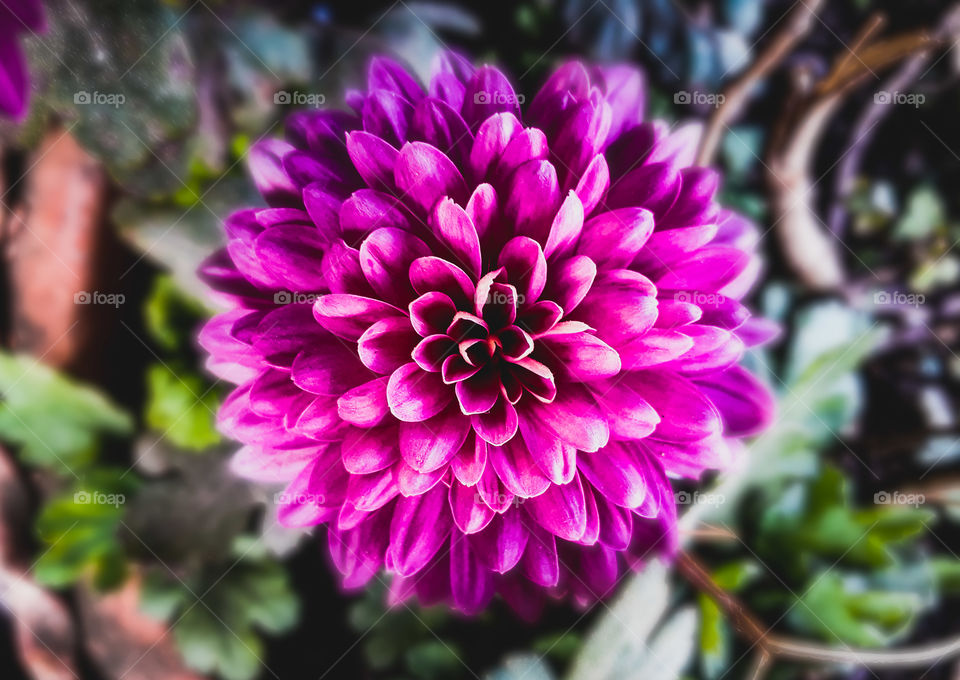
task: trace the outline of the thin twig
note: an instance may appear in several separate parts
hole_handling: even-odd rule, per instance
[[[716,584],[701,563],[690,552],[683,551],[677,559],[678,570],[696,588],[713,598],[730,619],[735,629],[749,641],[774,658],[817,663],[831,663],[857,665],[865,667],[912,668],[928,666],[956,656],[960,656],[960,636],[920,646],[886,650],[881,649],[839,648],[772,634],[739,599]]]
[[[811,29],[815,15],[824,0],[810,0],[806,2],[799,2],[793,7],[780,30],[772,37],[764,50],[752,64],[723,90],[723,104],[714,111],[707,124],[696,159],[696,165],[708,165],[712,162],[724,130],[740,114],[755,86],[781,63],[784,59]]]

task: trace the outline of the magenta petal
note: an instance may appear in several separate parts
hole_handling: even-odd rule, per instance
[[[524,441],[519,437],[515,437],[502,446],[493,446],[488,449],[488,461],[492,464],[504,486],[512,493],[521,498],[528,498],[540,495],[550,486],[550,481],[543,473],[530,454]]]
[[[552,532],[546,531],[532,521],[528,527],[530,537],[527,543],[522,560],[522,567],[525,576],[535,583],[548,588],[556,586],[559,580],[559,562],[555,536]]]
[[[482,501],[476,488],[463,485],[460,481],[455,481],[450,485],[449,501],[453,519],[458,528],[465,534],[470,534],[478,532],[487,526],[496,514]]]
[[[370,93],[364,102],[362,111],[363,129],[395,146],[399,146],[407,139],[409,126],[413,115],[413,105],[401,95],[385,90],[379,90]]]
[[[516,168],[527,162],[535,160],[544,160],[549,157],[550,149],[545,135],[541,130],[534,128],[526,128],[515,135],[505,147],[496,164],[495,179],[501,181],[509,177]]]
[[[472,134],[458,112],[451,107],[447,102],[430,97],[420,101],[415,110],[410,130],[411,138],[431,144],[445,153],[461,167],[469,156],[473,141]]]
[[[370,326],[385,317],[402,316],[402,312],[394,306],[381,301],[356,295],[342,294],[331,294],[319,297],[313,306],[313,313],[319,324],[334,334],[351,341],[357,341]]]
[[[471,421],[473,428],[477,435],[488,443],[494,446],[500,446],[506,443],[516,434],[519,424],[517,412],[513,405],[504,399],[499,399],[488,412],[471,416]]]
[[[449,408],[421,422],[405,422],[400,424],[400,450],[405,462],[417,472],[431,472],[446,465],[455,454],[459,452],[470,430],[470,421],[454,408]]]
[[[270,205],[296,205],[300,199],[300,189],[296,186],[283,169],[282,160],[284,155],[294,150],[293,146],[281,140],[275,139],[266,139],[258,142],[251,147],[247,159],[247,165],[253,181],[261,195],[265,198]]]
[[[467,274],[457,266],[440,258],[431,256],[418,259],[411,264],[409,273],[410,281],[415,291],[421,295],[434,291],[439,291],[449,296],[460,309],[469,307],[473,299],[475,291],[475,285]]]
[[[584,333],[577,334],[552,334],[541,338],[538,343],[549,353],[555,376],[562,381],[587,382],[613,376],[620,372],[621,362],[617,351],[595,336]]]
[[[274,451],[254,445],[248,445],[239,449],[230,459],[230,470],[242,478],[262,482],[288,482],[295,478],[304,468],[311,461],[315,458],[325,445],[313,443],[316,445],[309,448],[292,451]]]
[[[419,337],[410,326],[410,321],[404,317],[397,316],[383,319],[374,323],[358,338],[357,351],[360,359],[367,368],[381,374],[389,374],[404,364],[408,363]]]
[[[641,369],[659,365],[675,359],[681,356],[693,346],[693,339],[676,330],[663,330],[653,329],[639,337],[620,343],[617,348],[621,358],[623,370],[628,371]]]
[[[550,481],[556,484],[566,484],[571,481],[576,471],[576,449],[558,440],[551,432],[529,417],[525,413],[521,413],[519,428],[528,452],[543,473]]]
[[[457,376],[452,376],[449,367],[445,370],[444,382],[455,382],[455,392],[462,412],[466,415],[482,414],[490,410],[494,405],[500,394],[500,376],[499,371],[492,368],[485,368],[478,371],[475,367],[464,366],[466,374],[472,371],[472,375],[465,375],[461,380],[456,380]],[[457,356],[448,358],[453,362],[462,362],[462,357]]]
[[[278,286],[297,292],[323,290],[326,284],[320,265],[326,244],[319,231],[311,227],[286,225],[274,227],[263,232],[254,242],[254,250],[260,263]]]
[[[466,86],[462,111],[463,117],[473,130],[477,130],[482,122],[486,120],[492,115],[503,112],[512,114],[516,117],[520,117],[519,101],[509,80],[496,68],[489,66],[483,66],[477,70]]]
[[[398,200],[389,194],[370,189],[362,189],[355,192],[342,204],[339,217],[341,229],[345,237],[352,245],[357,243],[370,232],[377,228],[390,227],[409,230],[411,227],[409,214]]]
[[[441,467],[429,472],[418,472],[402,461],[399,464],[399,481],[398,481],[400,492],[405,497],[422,495],[439,484],[439,483],[446,475],[446,467]]]
[[[402,497],[396,503],[390,527],[389,559],[394,570],[404,576],[412,575],[426,566],[449,535],[452,524],[447,504],[447,490],[441,484],[420,496]]]
[[[480,277],[481,259],[480,243],[476,228],[466,211],[449,198],[444,198],[436,206],[431,216],[431,226],[442,247],[446,248],[448,252],[440,252],[444,256],[449,255],[455,261],[462,265],[465,271],[476,277]]]
[[[598,154],[589,164],[583,173],[577,185],[575,192],[583,206],[584,215],[589,216],[601,202],[610,184],[610,172],[606,159],[602,154]]]
[[[446,360],[451,358],[449,355],[456,350],[456,344],[446,334],[435,334],[426,337],[417,344],[412,353],[412,358],[423,370],[431,372],[440,372]],[[444,382],[448,384],[451,382],[446,375],[442,375]]]
[[[472,487],[478,483],[486,466],[487,454],[487,445],[485,441],[475,436],[469,436],[458,454],[451,462],[451,468],[456,479],[465,486]]]
[[[479,237],[483,239],[493,226],[498,214],[499,206],[496,192],[490,184],[481,184],[476,187],[467,204],[466,211],[472,222]]]
[[[398,188],[406,198],[415,204],[427,215],[439,199],[448,196],[460,204],[465,204],[469,194],[465,181],[459,171],[449,158],[438,149],[423,142],[413,142],[403,145],[395,169],[395,180]]]
[[[360,247],[360,264],[365,277],[380,298],[399,306],[405,306],[415,295],[409,283],[408,271],[413,260],[430,255],[430,250],[425,243],[408,232],[393,228],[381,228],[372,232],[363,242]]]
[[[453,390],[443,383],[438,374],[424,371],[415,363],[411,362],[396,369],[391,375],[388,383],[387,396],[391,411],[396,418],[405,422],[421,422],[441,412],[453,397]]]
[[[635,387],[643,398],[656,410],[661,420],[654,435],[659,439],[682,442],[701,439],[721,430],[721,420],[716,408],[695,384],[668,371],[655,370],[638,371]]]
[[[372,512],[384,506],[399,494],[397,465],[369,474],[351,474],[347,489],[347,496],[355,508],[363,512]]]
[[[450,555],[450,586],[454,605],[466,614],[471,615],[480,612],[490,601],[494,592],[494,586],[492,574],[478,558],[466,537],[454,534],[451,538]]]
[[[363,428],[375,427],[390,411],[386,399],[387,377],[381,377],[360,385],[343,393],[338,400],[338,414],[341,419]]]
[[[637,381],[642,379],[642,374],[634,373],[625,373],[608,380],[595,382],[590,385],[604,409],[612,434],[615,438],[630,439],[641,439],[651,435],[661,419],[652,406],[643,399],[638,392]]]
[[[346,147],[354,166],[364,181],[370,188],[390,191],[394,185],[394,169],[400,152],[378,136],[361,131],[355,131],[346,134]]]
[[[544,249],[544,257],[553,260],[561,257],[572,251],[580,235],[583,226],[585,213],[583,203],[572,190],[564,200],[551,225]]]
[[[763,429],[772,421],[775,411],[775,406],[771,393],[761,382],[742,367],[735,366],[719,373],[697,378],[696,383],[703,393],[709,398],[719,411],[727,434],[734,436],[745,436]]]
[[[597,268],[595,263],[589,258],[585,256],[576,256],[552,266],[548,282],[548,296],[553,300],[568,314],[578,307],[580,303],[589,292],[597,275]]]
[[[578,462],[579,469],[585,476],[608,500],[622,507],[633,508],[640,506],[647,494],[648,483],[645,477],[645,469],[640,458],[645,455],[632,443],[626,442],[613,442],[602,450],[592,454],[579,455]]]
[[[576,475],[570,483],[565,485],[550,485],[544,493],[525,502],[524,506],[528,514],[543,528],[559,538],[570,541],[578,541],[586,529],[587,516],[584,491],[579,475]]]
[[[711,292],[720,290],[723,286],[732,281],[747,267],[750,261],[750,255],[740,250],[724,246],[711,246],[700,249],[683,261],[671,264],[668,270],[654,281],[659,288],[687,291],[700,291]]]
[[[601,493],[593,493],[598,511],[599,528],[598,539],[601,544],[613,550],[624,550],[629,546],[633,527],[633,515],[629,508],[624,508],[613,503]]]
[[[517,291],[518,306],[522,307],[530,305],[538,300],[546,284],[548,267],[544,254],[539,243],[527,237],[519,236],[508,241],[501,250],[497,263],[506,270],[506,275],[509,282]]]
[[[375,294],[364,275],[360,263],[360,251],[347,245],[343,240],[338,240],[330,245],[323,257],[320,267],[326,282],[332,293],[351,294],[369,297]]]
[[[377,427],[368,429],[352,428],[346,431],[341,447],[341,454],[344,466],[350,474],[367,474],[385,469],[400,459],[397,441],[397,428],[391,424],[381,427]]]
[[[479,127],[470,155],[470,166],[474,177],[480,180],[487,178],[488,174],[492,167],[502,155],[504,150],[511,139],[523,129],[516,116],[511,113],[500,113],[489,117]]]
[[[423,98],[424,94],[423,90],[419,83],[408,73],[406,69],[394,60],[381,56],[375,56],[370,63],[368,71],[368,85],[371,90],[388,90],[414,103]]]
[[[478,556],[489,569],[502,574],[508,572],[519,562],[529,537],[529,531],[523,526],[520,516],[520,512],[515,508],[502,514],[498,514],[484,530],[470,536],[468,540]]]
[[[324,342],[314,342],[296,356],[291,367],[291,377],[294,384],[301,389],[313,394],[332,395],[339,395],[368,379],[373,377],[352,351],[337,339],[332,338]]]
[[[643,247],[653,232],[654,222],[652,213],[642,208],[624,208],[599,214],[584,223],[577,250],[578,254],[587,255],[601,268],[622,268],[630,264]]]
[[[609,430],[606,421],[588,392],[580,385],[570,383],[557,393],[555,400],[549,404],[542,404],[531,400],[526,407],[532,417],[537,419],[563,440],[583,451],[596,451],[606,445],[609,438]]]
[[[561,204],[561,195],[556,170],[550,162],[545,160],[536,160],[521,165],[513,174],[510,180],[510,189],[504,211],[507,218],[513,222],[515,233],[529,237],[541,243],[545,243],[553,220]]]
[[[410,303],[408,307],[410,314],[410,323],[418,334],[423,337],[444,333],[452,322],[457,310],[452,300],[445,294],[433,291],[424,294]]]

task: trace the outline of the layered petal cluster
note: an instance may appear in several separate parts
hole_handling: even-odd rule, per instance
[[[675,546],[675,501],[669,480],[725,466],[740,438],[764,427],[773,411],[768,393],[738,362],[746,346],[768,339],[773,329],[739,302],[759,272],[756,227],[713,201],[719,177],[710,169],[691,166],[697,130],[643,121],[644,81],[633,68],[591,68],[574,61],[557,70],[521,114],[520,98],[501,71],[444,54],[426,88],[396,63],[379,57],[370,66],[368,90],[347,95],[350,111],[325,110],[296,113],[287,120],[287,139],[263,142],[252,150],[252,177],[270,207],[239,211],[227,221],[228,246],[207,261],[202,274],[230,310],[214,318],[200,334],[213,373],[238,385],[220,412],[223,431],[244,444],[234,460],[235,471],[254,480],[286,483],[278,513],[287,526],[326,525],[330,553],[346,587],[358,587],[385,570],[395,601],[416,595],[424,603],[446,601],[466,613],[478,612],[498,592],[522,615],[534,616],[546,596],[566,596],[588,603],[608,593],[624,570]]]
[[[46,27],[42,6],[40,0],[4,0],[0,5],[0,113],[15,118],[21,118],[26,109],[29,89],[28,75],[25,60],[20,47],[20,38],[23,33],[34,33],[42,31]]]

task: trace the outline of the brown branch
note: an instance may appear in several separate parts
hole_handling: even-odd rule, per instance
[[[834,663],[856,665],[864,667],[911,668],[924,667],[951,657],[960,656],[960,635],[926,645],[887,650],[883,649],[839,648],[772,634],[740,600],[716,584],[701,563],[689,552],[683,551],[679,556],[676,563],[679,571],[693,586],[713,599],[727,615],[736,631],[761,650],[773,658],[818,663]]]
[[[724,131],[735,118],[741,113],[756,85],[780,64],[783,60],[806,35],[811,29],[816,13],[824,0],[810,0],[795,4],[787,17],[781,29],[772,37],[764,50],[752,64],[723,90],[723,104],[716,109],[707,123],[695,161],[695,165],[708,165],[712,162]]]
[[[871,75],[906,58],[930,49],[939,42],[926,32],[913,32],[867,43],[884,21],[878,14],[872,18],[858,34],[853,48],[836,62],[826,77],[816,82],[809,71],[799,70],[794,73],[794,91],[770,139],[765,166],[774,226],[786,260],[801,281],[814,290],[836,291],[845,278],[839,241],[830,234],[815,210],[815,188],[818,181],[813,178],[814,155],[824,132],[845,95]]]

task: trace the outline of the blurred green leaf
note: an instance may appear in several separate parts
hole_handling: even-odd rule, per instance
[[[175,639],[188,665],[199,672],[217,674],[227,680],[249,680],[261,673],[264,646],[259,633],[281,634],[290,630],[297,622],[299,615],[299,601],[291,588],[286,570],[252,543],[240,537],[228,562],[209,565],[203,570],[183,579],[164,570],[157,569],[145,576],[141,608],[172,622]]]
[[[96,456],[98,442],[103,435],[126,435],[132,430],[131,418],[95,389],[81,384],[53,370],[31,357],[0,352],[0,440],[19,446],[22,459],[31,464],[48,466],[65,473],[90,463]]]
[[[894,559],[892,550],[895,545],[921,533],[935,516],[927,510],[895,505],[879,504],[869,509],[852,508],[848,483],[839,469],[826,465],[819,477],[806,484],[799,484],[763,513],[757,545],[761,554],[781,563],[795,573],[809,568],[812,560],[820,558],[832,563],[837,560],[849,565],[874,568],[890,565]]]
[[[179,365],[175,373],[169,365],[153,364],[147,371],[148,394],[145,417],[148,426],[160,432],[178,447],[195,451],[202,451],[218,443],[221,438],[215,427],[216,414],[219,404],[219,399],[206,380]]]
[[[48,546],[34,565],[34,576],[42,583],[55,587],[62,587],[70,584],[87,574],[92,575],[95,587],[108,589],[122,582],[126,575],[125,559],[118,532],[124,513],[124,507],[137,486],[135,478],[122,470],[107,468],[88,472],[72,489],[48,502],[41,511],[36,522],[37,535]]]
[[[944,225],[946,218],[946,210],[942,200],[934,188],[930,186],[922,186],[913,190],[908,196],[903,214],[895,224],[894,238],[900,240],[912,240],[930,237],[940,228]]]
[[[144,316],[147,329],[153,339],[166,350],[170,351],[191,347],[198,323],[206,316],[204,307],[197,301],[180,290],[171,276],[164,274],[156,277],[153,286],[144,306]]]
[[[825,571],[815,577],[806,591],[799,597],[797,606],[791,609],[789,615],[792,622],[800,629],[819,636],[828,641],[861,646],[880,646],[888,644],[900,634],[904,633],[923,604],[917,594],[856,589],[837,572]]]

